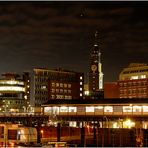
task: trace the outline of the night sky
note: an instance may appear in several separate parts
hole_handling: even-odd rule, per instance
[[[110,2],[112,1],[104,2],[97,1],[89,2],[80,2],[77,1],[73,2],[0,2],[0,73],[7,72],[20,72],[32,70],[34,68],[47,68],[51,69],[59,67],[85,73],[85,80],[88,81],[89,54],[94,42],[94,34],[97,29],[100,35],[100,47],[102,54],[102,58],[104,77],[105,81],[114,81],[118,80],[118,76],[123,67],[127,67],[130,62],[139,62],[148,63],[148,2]]]

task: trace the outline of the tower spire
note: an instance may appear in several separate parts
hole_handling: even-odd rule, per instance
[[[102,69],[101,56],[101,52],[99,47],[98,50],[98,70],[99,76],[98,74],[99,80],[99,85],[98,83],[99,87],[99,90],[103,89],[103,74]],[[97,41],[94,42],[96,42],[96,45],[98,45],[98,32],[97,30],[95,34],[95,39],[96,40],[97,40]]]
[[[95,39],[94,37],[94,44],[91,50],[90,55],[90,62],[89,77],[89,91],[93,93],[97,92],[98,90],[102,90],[103,88],[103,75],[102,68],[101,57],[101,53],[99,41],[99,33],[97,29],[94,35]]]
[[[98,46],[98,40],[99,34],[98,30],[96,30],[95,35],[95,41],[94,46]]]

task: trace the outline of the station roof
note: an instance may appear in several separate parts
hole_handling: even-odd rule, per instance
[[[113,104],[117,105],[128,104],[128,105],[133,104],[139,104],[137,105],[142,104],[140,105],[148,104],[148,98],[131,98],[133,99],[125,98],[117,98],[113,99],[73,99],[69,100],[65,99],[55,99],[47,100],[49,101],[42,105],[43,106],[59,105],[104,105],[102,104],[106,105],[110,105]]]

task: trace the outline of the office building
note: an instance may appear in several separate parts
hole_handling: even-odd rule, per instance
[[[122,98],[147,98],[148,96],[148,66],[147,64],[139,63],[130,63],[128,67],[123,69],[120,74],[119,77],[118,85],[119,89],[119,97]]]
[[[40,106],[48,101],[48,100],[53,99],[79,99],[83,98],[83,93],[84,79],[84,75],[85,74],[76,72],[65,70],[60,68],[52,70],[39,68],[37,68],[33,70],[33,90],[32,88],[33,93],[31,93],[35,96],[30,97],[34,99],[33,101],[32,99],[32,105],[36,106]]]
[[[27,108],[29,104],[30,88],[30,82],[29,73],[25,72],[25,73],[18,75],[20,74],[10,73],[5,73],[1,75],[3,76],[0,80],[0,100],[1,104],[0,108],[1,112],[22,112],[27,111]]]

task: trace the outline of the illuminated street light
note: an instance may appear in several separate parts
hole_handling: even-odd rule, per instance
[[[133,122],[129,119],[128,119],[122,123],[126,126],[124,127],[131,128],[135,126],[135,122]]]

